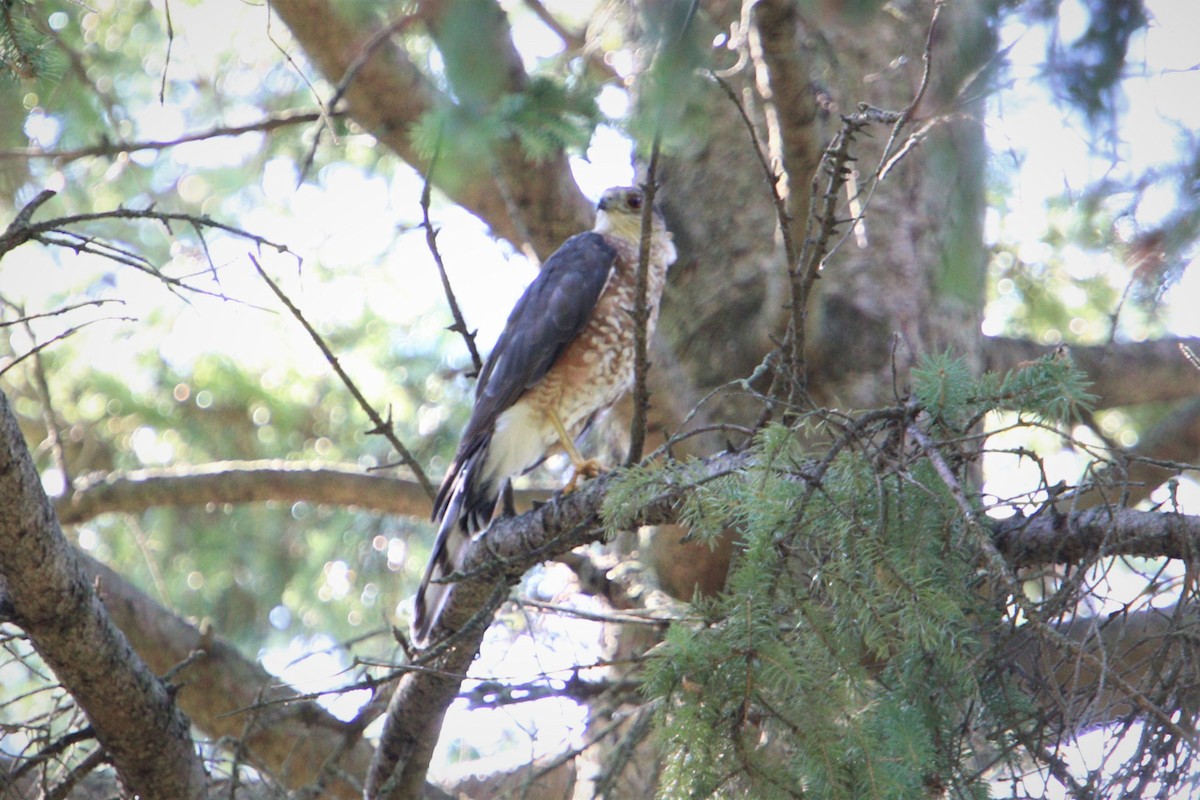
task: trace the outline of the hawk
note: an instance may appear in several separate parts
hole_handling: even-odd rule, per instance
[[[636,304],[636,273],[639,260],[644,194],[638,187],[608,188],[600,198],[594,229],[571,237],[555,251],[515,305],[477,380],[475,404],[454,458],[436,495],[432,517],[439,530],[416,597],[412,633],[418,647],[428,644],[453,585],[435,582],[460,570],[467,546],[492,521],[503,482],[538,465],[555,445],[561,445],[571,459],[576,474],[595,474],[598,465],[582,458],[573,442],[595,415],[619,399],[633,383],[635,336],[631,313]],[[646,302],[649,310],[648,333],[654,329],[668,266],[676,259],[675,246],[658,209],[653,210]]]

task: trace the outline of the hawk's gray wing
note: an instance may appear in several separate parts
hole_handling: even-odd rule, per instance
[[[516,402],[521,395],[545,376],[557,359],[588,323],[616,260],[616,251],[599,233],[587,232],[572,236],[552,255],[515,305],[479,376],[474,407],[454,460],[435,501],[434,519],[439,521],[445,510],[451,485],[455,483],[459,472],[488,441],[497,417]],[[471,497],[477,493],[468,488],[464,506],[472,512],[495,497]]]
[[[546,375],[567,346],[578,337],[590,320],[616,260],[616,250],[599,234],[590,231],[568,239],[548,260],[516,304],[478,379],[475,405],[456,454],[435,499],[433,518],[440,526],[414,603],[413,641],[422,646],[428,642],[453,585],[437,582],[461,569],[461,559],[473,533],[485,527],[493,513],[502,481],[509,476],[489,476],[485,465],[497,418]]]

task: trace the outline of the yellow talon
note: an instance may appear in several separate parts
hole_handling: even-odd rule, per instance
[[[572,463],[574,473],[564,489],[564,493],[568,494],[574,491],[581,476],[587,479],[599,476],[603,471],[601,463],[595,459],[585,459],[579,452],[562,422],[556,413],[551,411],[548,416],[558,435],[561,443]]]

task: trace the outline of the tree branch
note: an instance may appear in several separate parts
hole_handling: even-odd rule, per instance
[[[1067,515],[1048,511],[1029,518],[1016,517],[990,522],[990,528],[998,550],[1014,566],[1023,567],[1041,564],[1074,564],[1094,557],[1116,555],[1150,558],[1164,557],[1178,559],[1193,557],[1200,552],[1200,516],[1163,512],[1152,512],[1123,508],[1098,507]]]
[[[1195,638],[1191,633],[1200,619],[1195,608],[1146,608],[1139,611],[1104,617],[1074,617],[1054,630],[1084,652],[1100,654],[1099,658],[1080,658],[1025,625],[1003,644],[1003,653],[1042,712],[1056,730],[1065,735],[1077,735],[1101,726],[1121,723],[1136,714],[1135,704],[1121,686],[1133,686],[1145,696],[1160,693],[1168,679],[1162,671],[1165,664],[1180,665],[1186,673],[1170,676],[1176,704],[1193,709],[1200,701],[1200,678]]]
[[[286,127],[313,122],[324,118],[321,112],[286,111],[270,115],[258,121],[241,125],[221,125],[168,140],[126,141],[109,142],[70,150],[44,150],[37,148],[27,148],[0,150],[0,160],[23,159],[51,159],[63,164],[88,157],[107,156],[150,150],[157,151],[169,149],[183,144],[230,136],[238,136],[250,133],[265,133]],[[343,112],[331,112],[331,116],[341,116]]]
[[[192,741],[187,720],[177,707],[169,690],[133,651],[128,640],[112,622],[55,518],[6,395],[0,392],[0,505],[7,510],[0,517],[0,580],[15,622],[27,632],[35,648],[87,714],[102,746],[108,751],[127,789],[144,797],[201,798],[207,795],[209,781]]]
[[[1099,407],[1106,408],[1188,399],[1200,393],[1200,377],[1181,353],[1180,344],[1200,353],[1200,338],[1165,338],[1146,342],[1122,342],[1099,345],[1071,345],[1070,352],[1075,363],[1093,382],[1092,390],[1100,397]],[[1016,369],[1020,364],[1048,355],[1056,349],[1056,345],[1042,345],[1027,340],[1005,337],[985,337],[983,341],[984,367],[999,374]]]
[[[564,154],[538,161],[526,159],[514,143],[494,155],[497,165],[515,194],[509,205],[487,168],[471,174],[469,180],[443,187],[451,199],[485,219],[496,234],[520,245],[523,241],[520,218],[537,222],[529,231],[533,248],[543,259],[571,235],[588,226],[592,208],[574,183]],[[447,100],[396,44],[389,43],[376,47],[370,57],[364,61],[345,92],[348,113],[402,159],[418,170],[425,161],[414,145],[410,132],[423,116]],[[346,42],[365,43],[371,40],[371,31],[352,22],[332,0],[272,0],[271,9],[281,17],[310,58],[333,83],[353,65],[363,44],[347,48]],[[484,43],[496,40],[485,31],[477,42]]]
[[[429,498],[418,482],[381,473],[368,473],[353,465],[285,462],[269,460],[216,462],[202,465],[95,474],[79,480],[71,493],[53,501],[61,524],[77,525],[105,513],[140,513],[154,507],[178,507],[267,502],[304,502],[342,506],[353,506],[381,513],[427,518],[430,510]],[[524,509],[547,496],[545,491],[522,490],[515,492],[516,507]]]
[[[301,325],[309,335],[339,378],[375,426],[370,432],[382,435],[398,453],[403,463],[408,467],[431,501],[436,493],[420,464],[405,445],[399,440],[391,423],[390,406],[388,414],[389,419],[385,421],[368,401],[342,367],[338,359],[317,331],[277,283],[268,276],[258,261],[252,254],[250,259],[261,278]]]
[[[324,780],[326,796],[347,800],[361,798],[361,788],[339,775],[363,776],[373,750],[352,725],[338,720],[312,699],[306,699],[215,634],[180,619],[102,564],[82,554],[79,558],[90,578],[100,587],[101,596],[114,621],[125,631],[133,647],[156,673],[162,674],[186,661],[175,679],[178,683],[177,702],[195,725],[214,741],[224,738],[243,744],[248,760],[294,791]]]

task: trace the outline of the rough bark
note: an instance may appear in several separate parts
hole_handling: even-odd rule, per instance
[[[86,713],[100,743],[110,755],[125,787],[149,800],[183,800],[208,796],[208,778],[192,741],[188,721],[177,707],[171,691],[139,657],[121,631],[115,626],[61,530],[5,394],[0,391],[0,509],[0,587],[7,599],[8,617],[27,633],[34,647]]]

